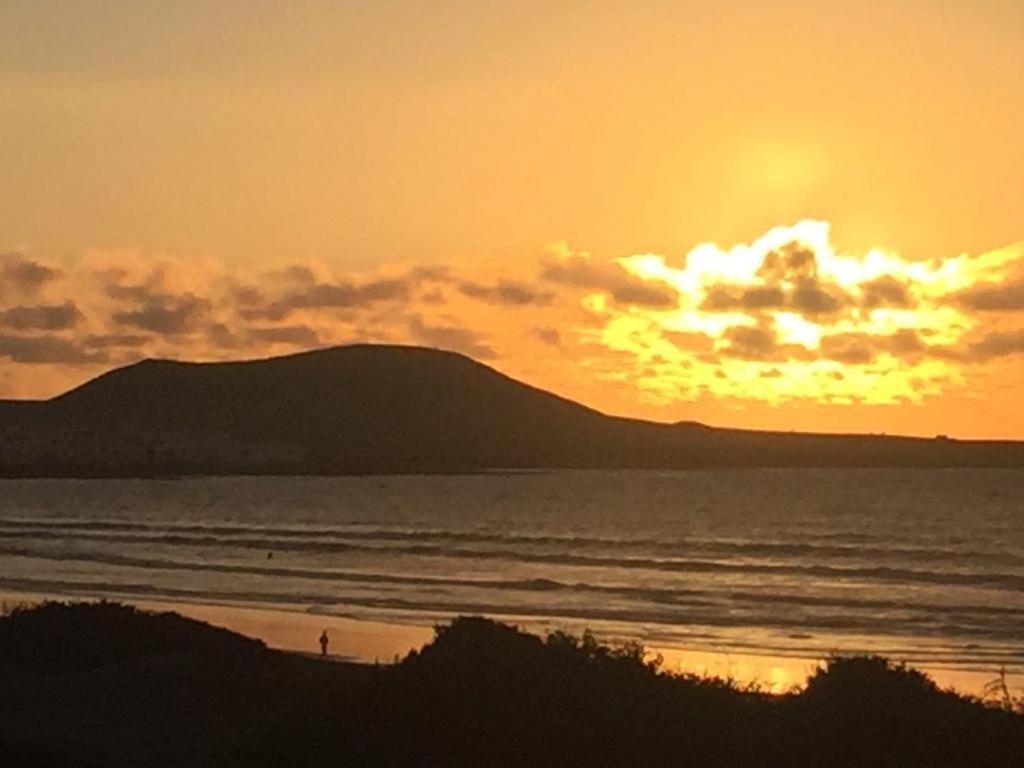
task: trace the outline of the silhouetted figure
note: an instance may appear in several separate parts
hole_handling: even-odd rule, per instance
[[[319,641],[321,647],[322,655],[326,657],[328,650],[329,639],[328,637],[327,630],[325,629],[320,636]]]
[[[274,556],[274,554],[272,551],[268,551],[266,558],[268,560],[272,560]]]

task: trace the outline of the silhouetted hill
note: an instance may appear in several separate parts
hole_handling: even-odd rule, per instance
[[[610,416],[514,380],[459,354],[417,347],[353,345],[264,360],[204,364],[149,360],[112,371],[59,397],[40,403],[7,403],[0,407],[0,475],[149,475],[153,474],[462,472],[495,469],[759,466],[1024,466],[1024,444],[863,436],[809,435],[714,429],[696,423],[662,424]]]
[[[149,614],[110,605],[50,605],[0,618],[0,658],[15,653],[0,669],[0,766],[287,766],[443,767],[571,766],[693,766],[703,768],[924,768],[1017,768],[1024,753],[1024,716],[1013,713],[1014,701],[1000,710],[937,688],[926,676],[876,657],[834,658],[812,676],[804,690],[774,697],[718,679],[664,673],[637,644],[614,647],[555,631],[544,639],[482,618],[461,618],[437,628],[434,641],[396,665],[372,666],[332,662],[268,650],[246,638],[169,614]],[[94,651],[109,637],[115,647],[98,663]],[[44,641],[61,636],[80,639],[56,647]],[[131,646],[115,639],[133,637]]]

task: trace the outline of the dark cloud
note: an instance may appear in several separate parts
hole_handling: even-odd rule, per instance
[[[244,348],[246,345],[243,340],[236,335],[229,327],[222,323],[212,323],[206,327],[204,332],[207,339],[216,347],[223,350],[236,350]]]
[[[847,333],[821,337],[820,355],[824,358],[847,364],[858,365],[870,363],[880,354],[887,353],[899,359],[914,362],[928,354],[942,357],[942,350],[930,349],[921,339],[917,332],[909,329],[904,329],[893,334],[879,335],[860,333]]]
[[[256,306],[262,304],[265,300],[263,292],[257,287],[249,285],[239,285],[234,287],[232,294],[234,299],[240,306],[247,307]]]
[[[799,282],[790,297],[789,306],[800,314],[811,317],[816,317],[835,314],[844,308],[849,302],[849,297],[836,286],[824,284],[812,279],[806,279]]]
[[[771,356],[778,348],[777,337],[771,329],[763,326],[733,326],[726,331],[724,337],[729,343],[728,351],[735,356],[757,359],[763,359]]]
[[[770,286],[760,286],[744,289],[720,285],[710,287],[702,306],[704,310],[715,311],[779,309],[786,307],[786,297],[781,288]]]
[[[303,265],[289,265],[278,273],[281,277],[294,282],[306,285],[313,285],[317,282],[316,277],[312,270],[308,267]]]
[[[966,357],[971,360],[981,361],[1017,355],[1024,354],[1024,329],[1019,330],[991,332],[968,345]]]
[[[842,334],[833,336],[823,337],[820,343],[820,351],[822,357],[849,365],[863,365],[872,362],[879,351],[873,343],[872,337],[864,334]]]
[[[758,270],[758,276],[770,284],[775,284],[783,280],[812,279],[817,279],[817,262],[815,252],[794,242],[779,249],[767,253]]]
[[[559,346],[561,343],[561,333],[556,329],[548,327],[538,327],[533,330],[534,335],[544,343],[551,346]]]
[[[754,287],[718,285],[708,288],[702,308],[708,311],[745,311],[754,313],[766,310],[789,310],[810,318],[818,318],[838,313],[854,304],[852,297],[837,284],[820,278],[814,251],[795,244],[767,253],[756,275],[765,283]],[[882,283],[875,290],[880,296],[892,291],[892,287]]]
[[[459,282],[458,287],[459,291],[465,295],[489,303],[515,306],[538,305],[545,305],[550,303],[553,297],[552,292],[540,291],[525,283],[503,279],[492,285],[486,285],[467,280]]]
[[[959,293],[955,298],[958,303],[970,309],[981,311],[1024,311],[1024,276],[1001,285],[986,284],[973,287]]]
[[[343,282],[314,284],[306,288],[290,292],[280,298],[262,306],[242,309],[239,314],[247,320],[281,321],[301,309],[348,309],[359,308],[382,302],[408,299],[409,290],[408,280],[400,278],[391,278],[371,281],[360,284]]]
[[[13,253],[0,256],[0,286],[13,288],[15,292],[22,294],[34,294],[46,284],[60,277],[61,271],[28,259],[20,254]]]
[[[150,337],[144,335],[134,334],[101,334],[87,336],[84,342],[84,346],[95,349],[118,348],[138,348],[143,346],[150,341]]]
[[[111,317],[115,323],[165,335],[180,335],[194,332],[210,312],[211,305],[208,300],[189,294],[178,296],[158,295],[148,297],[138,309],[115,312]]]
[[[656,281],[645,280],[630,273],[617,264],[596,264],[583,257],[572,257],[563,261],[548,263],[542,269],[542,278],[551,282],[572,287],[602,291],[609,294],[616,303],[658,308],[670,308],[678,305],[678,293],[667,284]]]
[[[443,291],[437,289],[433,289],[422,294],[419,298],[420,302],[427,304],[436,305],[444,304],[446,300]]]
[[[741,297],[741,303],[744,308],[749,309],[759,309],[774,308],[782,306],[785,301],[785,294],[780,288],[771,286],[764,286],[746,290]]]
[[[247,335],[254,340],[265,343],[279,343],[305,347],[314,347],[320,345],[321,341],[316,331],[306,325],[290,325],[288,326],[276,326],[248,329]]]
[[[706,362],[712,363],[722,356],[736,357],[744,359],[762,361],[789,361],[793,360],[808,361],[816,359],[818,353],[799,344],[781,343],[774,328],[768,320],[763,320],[760,324],[753,326],[734,326],[727,329],[722,338],[728,342],[728,346],[713,353],[707,353],[698,356]]]
[[[152,269],[142,282],[126,282],[131,275],[127,269],[119,267],[110,267],[94,270],[91,274],[101,285],[108,296],[118,301],[126,301],[138,303],[166,300],[171,299],[171,294],[165,292],[163,287],[166,279],[166,267],[159,265]]]
[[[912,304],[908,284],[891,276],[884,276],[868,282],[861,284],[862,302],[865,307],[872,309],[879,307],[910,308]]]
[[[871,363],[881,354],[888,354],[905,361],[916,362],[927,356],[942,358],[950,356],[946,348],[926,345],[916,331],[907,329],[885,335],[874,335],[863,333],[847,333],[823,336],[818,349],[810,349],[798,344],[780,344],[775,332],[766,321],[757,326],[735,326],[727,330],[723,337],[728,343],[728,347],[718,353],[753,360],[772,361],[791,360],[810,361],[820,359],[838,362],[849,365],[865,365]]]
[[[664,339],[680,350],[688,352],[709,352],[713,349],[714,343],[713,339],[705,334],[694,332],[685,332],[664,330],[660,333]]]
[[[702,309],[709,311],[732,311],[742,306],[741,297],[742,295],[740,291],[732,287],[721,285],[715,285],[708,288],[705,294],[705,298],[701,305]]]
[[[678,294],[670,287],[664,284],[634,278],[613,286],[609,286],[608,291],[615,302],[622,304],[642,306],[657,308],[670,308],[678,306]]]
[[[906,356],[922,354],[929,350],[928,345],[923,342],[920,336],[916,331],[909,329],[904,329],[890,335],[873,337],[886,345],[887,350],[899,356]]]
[[[0,357],[6,357],[15,363],[32,364],[79,364],[107,362],[108,358],[104,352],[86,350],[71,340],[51,334],[20,336],[0,335]]]
[[[45,331],[55,331],[71,329],[77,326],[84,318],[82,314],[74,303],[70,300],[58,305],[19,306],[0,312],[0,325],[17,330],[24,331],[34,330]]]
[[[434,326],[426,324],[419,317],[414,317],[409,322],[409,332],[416,341],[434,347],[460,352],[476,359],[490,359],[496,356],[494,350],[482,342],[481,337],[476,333],[464,328],[449,326]]]

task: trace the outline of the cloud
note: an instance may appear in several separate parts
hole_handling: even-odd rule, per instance
[[[5,329],[3,358],[17,364],[44,362],[100,367],[141,356],[163,356],[181,359],[219,360],[272,354],[282,347],[313,348],[361,340],[436,345],[482,358],[495,357],[494,347],[472,328],[482,320],[477,301],[492,305],[487,321],[492,328],[510,308],[529,307],[558,314],[557,294],[518,276],[463,271],[447,265],[394,265],[358,274],[336,274],[324,264],[298,262],[260,269],[230,268],[210,258],[148,258],[134,251],[89,252],[63,270],[13,265],[12,256],[0,265],[21,280],[40,285],[50,300],[0,307],[0,335]],[[518,339],[523,331],[522,322],[509,316],[505,332]],[[27,374],[9,377],[10,381],[25,382]],[[436,294],[437,302],[424,299],[425,294]],[[454,296],[472,299],[451,302]],[[534,273],[535,262],[524,271]]]
[[[883,276],[860,285],[863,306],[872,309],[881,307],[908,308],[912,306],[912,300],[907,283],[891,276]]]
[[[762,327],[735,326],[726,330],[725,337],[728,343],[728,352],[736,356],[758,359],[769,358],[778,346],[777,336],[770,328]]]
[[[84,317],[73,301],[67,300],[63,304],[55,305],[20,306],[0,311],[0,325],[16,330],[23,331],[35,330],[46,331],[57,331],[70,329],[80,324]]]
[[[1024,354],[1024,329],[1010,331],[999,331],[987,333],[978,340],[968,344],[966,358],[982,361]]]
[[[492,285],[487,285],[468,280],[458,282],[458,289],[463,295],[489,303],[513,306],[542,305],[549,304],[553,298],[552,292],[538,290],[525,283],[506,279],[503,279]]]
[[[28,259],[17,253],[0,255],[0,286],[13,288],[16,294],[26,295],[33,295],[46,285],[60,277],[62,271]]]
[[[630,280],[619,283],[610,283],[604,286],[616,303],[646,307],[671,308],[677,305],[678,296],[668,287],[636,280]]]
[[[245,340],[235,333],[226,324],[217,322],[207,326],[204,331],[204,336],[213,346],[219,350],[235,351],[244,349],[248,346]]]
[[[550,346],[559,346],[562,340],[560,332],[556,329],[548,327],[536,327],[533,332],[534,336],[544,343]]]
[[[101,334],[85,336],[84,345],[89,348],[97,349],[118,348],[126,348],[135,349],[144,346],[151,341],[151,337],[137,334]]]
[[[742,309],[749,310],[772,309],[780,309],[786,306],[786,296],[783,290],[776,286],[761,286],[750,288],[739,288],[722,285],[714,285],[709,288],[702,306],[707,311],[729,311]]]
[[[385,278],[359,283],[344,282],[330,283],[315,283],[301,289],[290,292],[263,305],[244,307],[239,314],[248,320],[282,321],[298,310],[347,309],[366,307],[376,303],[405,300],[409,295],[409,286],[407,280],[402,278]]]
[[[958,303],[970,309],[983,312],[1011,312],[1024,311],[1024,277],[1020,277],[1004,284],[986,284],[973,287],[958,294],[955,298]]]
[[[499,357],[511,372],[526,371],[539,382],[599,403],[610,388],[639,401],[673,403],[716,397],[733,406],[748,401],[891,402],[919,399],[969,380],[984,362],[1021,354],[1019,298],[1024,252],[1013,247],[989,254],[912,262],[878,249],[855,255],[837,253],[822,222],[800,222],[726,249],[705,242],[674,261],[651,253],[604,260],[561,247],[552,255],[511,260],[499,266],[393,264],[353,273],[308,260],[254,268],[227,265],[210,258],[151,258],[136,252],[90,252],[58,269],[17,256],[0,257],[0,267],[39,294],[32,299],[0,297],[0,327],[7,378],[24,395],[38,376],[38,390],[50,395],[80,375],[99,373],[106,366],[146,355],[199,360],[226,360],[357,341],[413,343],[450,349],[484,360]],[[68,364],[73,373],[18,367],[38,360]]]
[[[714,346],[714,339],[704,333],[684,332],[669,330],[661,330],[662,337],[676,349],[685,352],[691,352],[706,353],[711,352]]]
[[[865,334],[842,334],[823,338],[821,342],[820,351],[822,357],[849,365],[865,365],[874,360],[879,351],[874,338]]]
[[[834,280],[823,277],[820,272],[817,257],[814,250],[793,242],[765,253],[749,274],[741,277],[734,275],[731,280],[720,277],[704,286],[704,297],[700,307],[706,312],[745,312],[761,318],[767,311],[791,311],[808,318],[819,319],[834,316],[856,305],[853,297]],[[887,282],[873,287],[872,300],[892,293],[893,289]],[[745,281],[757,281],[752,286]],[[744,282],[736,284],[741,278]]]
[[[800,314],[810,317],[833,315],[841,310],[850,303],[848,296],[836,286],[824,284],[811,279],[804,279],[799,281],[790,298],[790,306]]]
[[[427,345],[459,352],[478,359],[491,359],[497,356],[494,350],[483,342],[479,334],[464,328],[452,326],[432,325],[427,324],[420,317],[413,317],[408,324],[409,331],[414,340]]]
[[[788,279],[801,279],[816,278],[818,274],[817,256],[813,249],[794,239],[781,247],[770,251],[764,256],[757,272],[758,276],[770,283],[776,283]]]
[[[149,269],[142,275],[136,275],[132,269],[135,265],[126,266],[107,266],[93,270],[92,277],[99,283],[110,298],[121,301],[143,302],[156,300],[165,295],[166,269],[165,265],[156,265]]]
[[[542,268],[541,275],[544,280],[565,286],[603,292],[609,295],[616,303],[651,308],[670,308],[678,305],[678,294],[672,287],[660,281],[644,279],[633,274],[617,263],[598,263],[586,254],[562,253],[557,261],[547,262]]]
[[[276,326],[253,328],[247,329],[247,334],[253,341],[274,344],[285,344],[309,348],[320,345],[320,338],[316,331],[306,325],[290,325],[288,326]]]
[[[70,339],[51,334],[23,336],[0,335],[0,357],[7,357],[13,362],[27,364],[94,364],[107,362],[108,358],[104,352],[86,350]]]
[[[232,288],[231,292],[233,300],[241,307],[248,308],[260,305],[266,301],[264,294],[258,287],[251,285],[237,285]]]
[[[801,278],[794,287],[787,290],[775,285],[768,285],[745,288],[722,285],[711,286],[701,307],[706,311],[717,312],[742,310],[755,313],[761,310],[790,310],[809,317],[817,317],[835,314],[851,303],[849,296],[835,286],[828,286],[808,278]]]
[[[115,312],[112,316],[113,321],[119,325],[133,327],[167,336],[186,334],[195,331],[211,310],[211,301],[189,294],[181,296],[152,296],[146,299],[140,307],[136,309]]]

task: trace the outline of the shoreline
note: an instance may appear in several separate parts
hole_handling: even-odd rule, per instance
[[[328,653],[333,660],[364,664],[391,663],[426,645],[434,636],[433,626],[411,622],[382,621],[312,612],[299,606],[290,609],[285,606],[270,607],[166,598],[138,599],[129,595],[100,595],[77,592],[31,592],[2,590],[0,602],[11,606],[23,603],[33,604],[51,600],[78,602],[114,601],[156,612],[169,611],[263,641],[269,648],[309,656],[320,656],[318,637],[326,629],[330,640]],[[678,648],[644,644],[650,656],[660,655],[663,660],[662,668],[670,672],[734,680],[741,685],[753,685],[768,693],[779,694],[801,687],[827,657],[794,656]],[[999,668],[986,671],[949,665],[908,662],[909,666],[928,674],[940,687],[952,689],[966,695],[981,696],[985,685],[999,676]],[[555,627],[578,633],[588,626],[586,621],[531,621],[523,617],[489,614],[488,618],[516,625],[529,632],[544,634]],[[600,641],[613,643],[630,638],[594,631]],[[1012,674],[1007,677],[1015,687],[1020,681],[1020,675]],[[435,623],[444,623],[455,617],[439,616]]]

